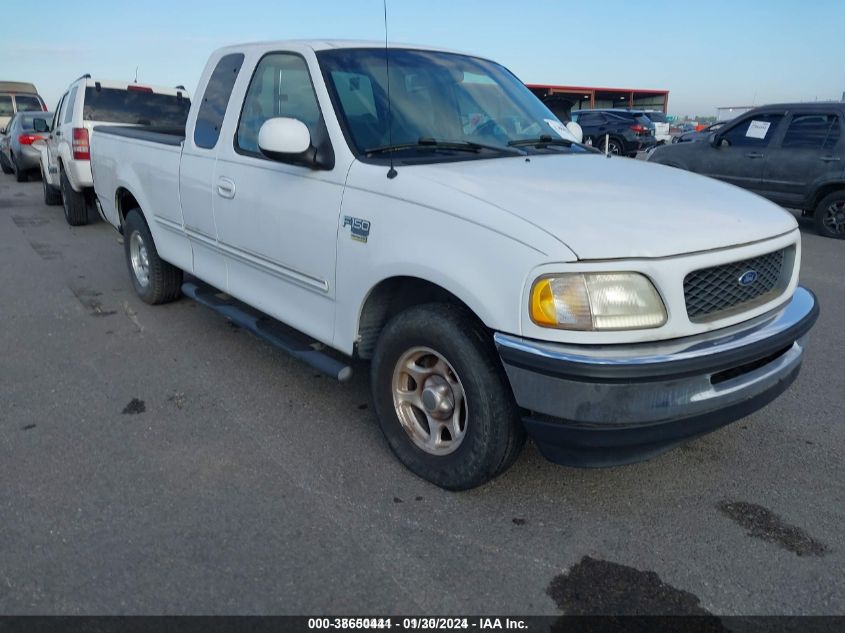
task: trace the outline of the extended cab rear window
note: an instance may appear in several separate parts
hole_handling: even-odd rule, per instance
[[[92,121],[142,125],[171,128],[185,128],[191,100],[183,96],[160,94],[146,91],[88,87],[85,92],[83,120]]]

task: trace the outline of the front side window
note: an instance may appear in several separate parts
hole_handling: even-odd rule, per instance
[[[14,113],[13,105],[12,101],[12,97],[8,95],[0,95],[0,116],[11,117]]]
[[[41,101],[37,97],[29,95],[17,95],[15,98],[17,110],[18,112],[35,111],[41,111],[43,110]]]
[[[385,157],[384,150],[388,150],[405,160],[420,158],[428,162],[439,160],[438,156],[452,160],[459,156],[445,144],[479,151],[482,145],[487,157],[507,153],[512,145],[542,138],[571,140],[561,122],[528,88],[508,71],[494,62],[458,54],[406,49],[390,49],[388,61],[383,48],[325,50],[317,53],[323,75],[351,146],[360,155]],[[585,151],[580,148],[557,147],[555,151]],[[387,68],[389,64],[390,104],[388,104]],[[523,151],[533,151],[534,147],[519,145]],[[472,151],[467,151],[459,157],[472,158]]]
[[[809,114],[794,114],[781,144],[782,148],[817,150],[832,150],[838,143],[841,132],[839,117],[834,114],[807,113]]]
[[[316,135],[321,114],[308,69],[304,59],[297,55],[288,53],[272,53],[265,56],[259,63],[249,85],[244,102],[236,134],[236,147],[244,153],[259,154],[258,133],[263,123],[270,118],[287,117],[298,119],[307,126],[312,137]],[[369,112],[366,100],[366,79],[350,77],[348,81],[350,86],[357,82],[358,90],[363,95],[353,103],[349,101],[351,107],[364,116]]]
[[[244,60],[244,55],[240,53],[235,53],[223,56],[212,73],[205,90],[195,124],[194,135],[194,143],[199,147],[205,149],[211,149],[215,147],[219,137],[225,114],[234,85]]]
[[[779,113],[756,115],[745,119],[724,133],[721,138],[728,142],[730,146],[739,147],[754,147],[759,148],[768,146],[783,118],[783,114]]]

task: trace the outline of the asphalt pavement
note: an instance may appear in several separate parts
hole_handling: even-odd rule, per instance
[[[0,180],[0,614],[523,614],[597,613],[832,614],[845,612],[845,422],[842,381],[845,358],[841,321],[845,308],[845,242],[821,238],[805,225],[802,281],[818,294],[823,311],[810,340],[802,375],[785,395],[753,416],[645,463],[611,469],[581,470],[548,464],[530,443],[512,469],[494,481],[472,492],[447,493],[415,477],[398,463],[383,440],[369,401],[367,365],[358,364],[351,383],[334,383],[188,299],[157,308],[142,303],[132,291],[118,234],[104,222],[71,229],[58,208],[43,205],[40,182],[17,184],[10,175]]]

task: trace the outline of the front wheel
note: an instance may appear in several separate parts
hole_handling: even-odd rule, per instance
[[[816,208],[814,215],[817,231],[820,235],[838,239],[845,239],[845,190],[840,190],[830,194],[820,201]]]
[[[448,304],[429,304],[408,309],[393,318],[384,329],[377,344],[371,368],[371,387],[378,420],[390,447],[404,465],[417,475],[443,488],[454,490],[469,489],[485,483],[508,468],[518,455],[524,443],[525,434],[510,387],[487,330],[462,308]]]
[[[139,297],[148,304],[162,304],[178,299],[181,293],[183,271],[160,258],[148,226],[141,212],[136,209],[129,212],[124,223],[124,247],[127,264],[134,288]]]

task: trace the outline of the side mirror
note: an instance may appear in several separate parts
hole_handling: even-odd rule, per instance
[[[708,135],[708,141],[711,146],[715,148],[719,148],[722,147],[722,141],[719,137],[718,133],[713,132]]]
[[[42,118],[35,118],[33,121],[33,127],[35,132],[40,133],[44,133],[49,132],[49,126],[46,120]]]
[[[573,121],[569,121],[566,125],[567,130],[573,135],[578,143],[583,143],[583,129],[577,122]]]
[[[261,126],[258,136],[258,145],[260,150],[264,155],[273,160],[288,160],[295,156],[306,152],[311,146],[311,138],[310,133],[306,125],[297,119],[285,117],[277,117],[266,120]]]

